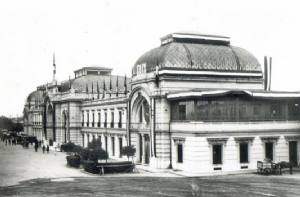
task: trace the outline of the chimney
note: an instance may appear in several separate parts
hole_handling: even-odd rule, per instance
[[[264,90],[267,91],[268,89],[268,65],[267,56],[264,56]]]

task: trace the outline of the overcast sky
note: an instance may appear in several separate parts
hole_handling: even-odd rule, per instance
[[[137,0],[81,1],[69,0],[34,1],[28,0],[9,0],[0,2],[0,62],[1,66],[0,81],[1,100],[0,105],[0,115],[12,116],[21,115],[26,96],[38,86],[52,80],[52,53],[56,54],[57,80],[63,80],[74,76],[73,71],[83,66],[92,65],[106,66],[113,68],[113,73],[130,76],[131,68],[142,53],[160,45],[160,37],[172,32],[185,31],[231,36],[231,44],[248,50],[255,55],[262,65],[264,55],[273,56],[273,63],[272,90],[281,90],[300,91],[299,61],[300,31],[300,14],[297,0],[272,1],[252,0],[248,1],[234,0],[205,1],[197,0],[184,0],[180,1],[170,0],[149,1]]]

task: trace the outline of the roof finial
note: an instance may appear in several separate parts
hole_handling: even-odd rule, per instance
[[[56,79],[55,80],[56,70],[55,57],[55,53],[53,53],[53,83]]]

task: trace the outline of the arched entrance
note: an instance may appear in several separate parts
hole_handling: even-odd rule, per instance
[[[132,137],[136,139],[135,146],[137,150],[136,158],[137,162],[145,164],[149,164],[150,160],[151,152],[151,147],[150,138],[151,140],[150,124],[151,120],[150,113],[149,96],[143,92],[139,91],[133,96],[131,101],[131,105],[130,130],[131,134],[132,132]]]

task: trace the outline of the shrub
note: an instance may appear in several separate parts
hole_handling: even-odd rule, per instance
[[[98,163],[93,161],[86,160],[82,162],[84,170],[87,172],[94,173],[94,174],[98,174],[100,172],[100,168],[97,167]]]
[[[122,155],[126,155],[129,161],[129,157],[133,157],[135,155],[136,149],[135,150],[134,146],[126,146],[122,148],[121,153]]]
[[[72,142],[69,142],[61,145],[61,150],[64,152],[73,152],[73,150],[76,145]]]
[[[78,155],[69,155],[71,156],[67,156],[66,159],[67,159],[67,163],[69,166],[79,168],[80,164],[80,156]]]

